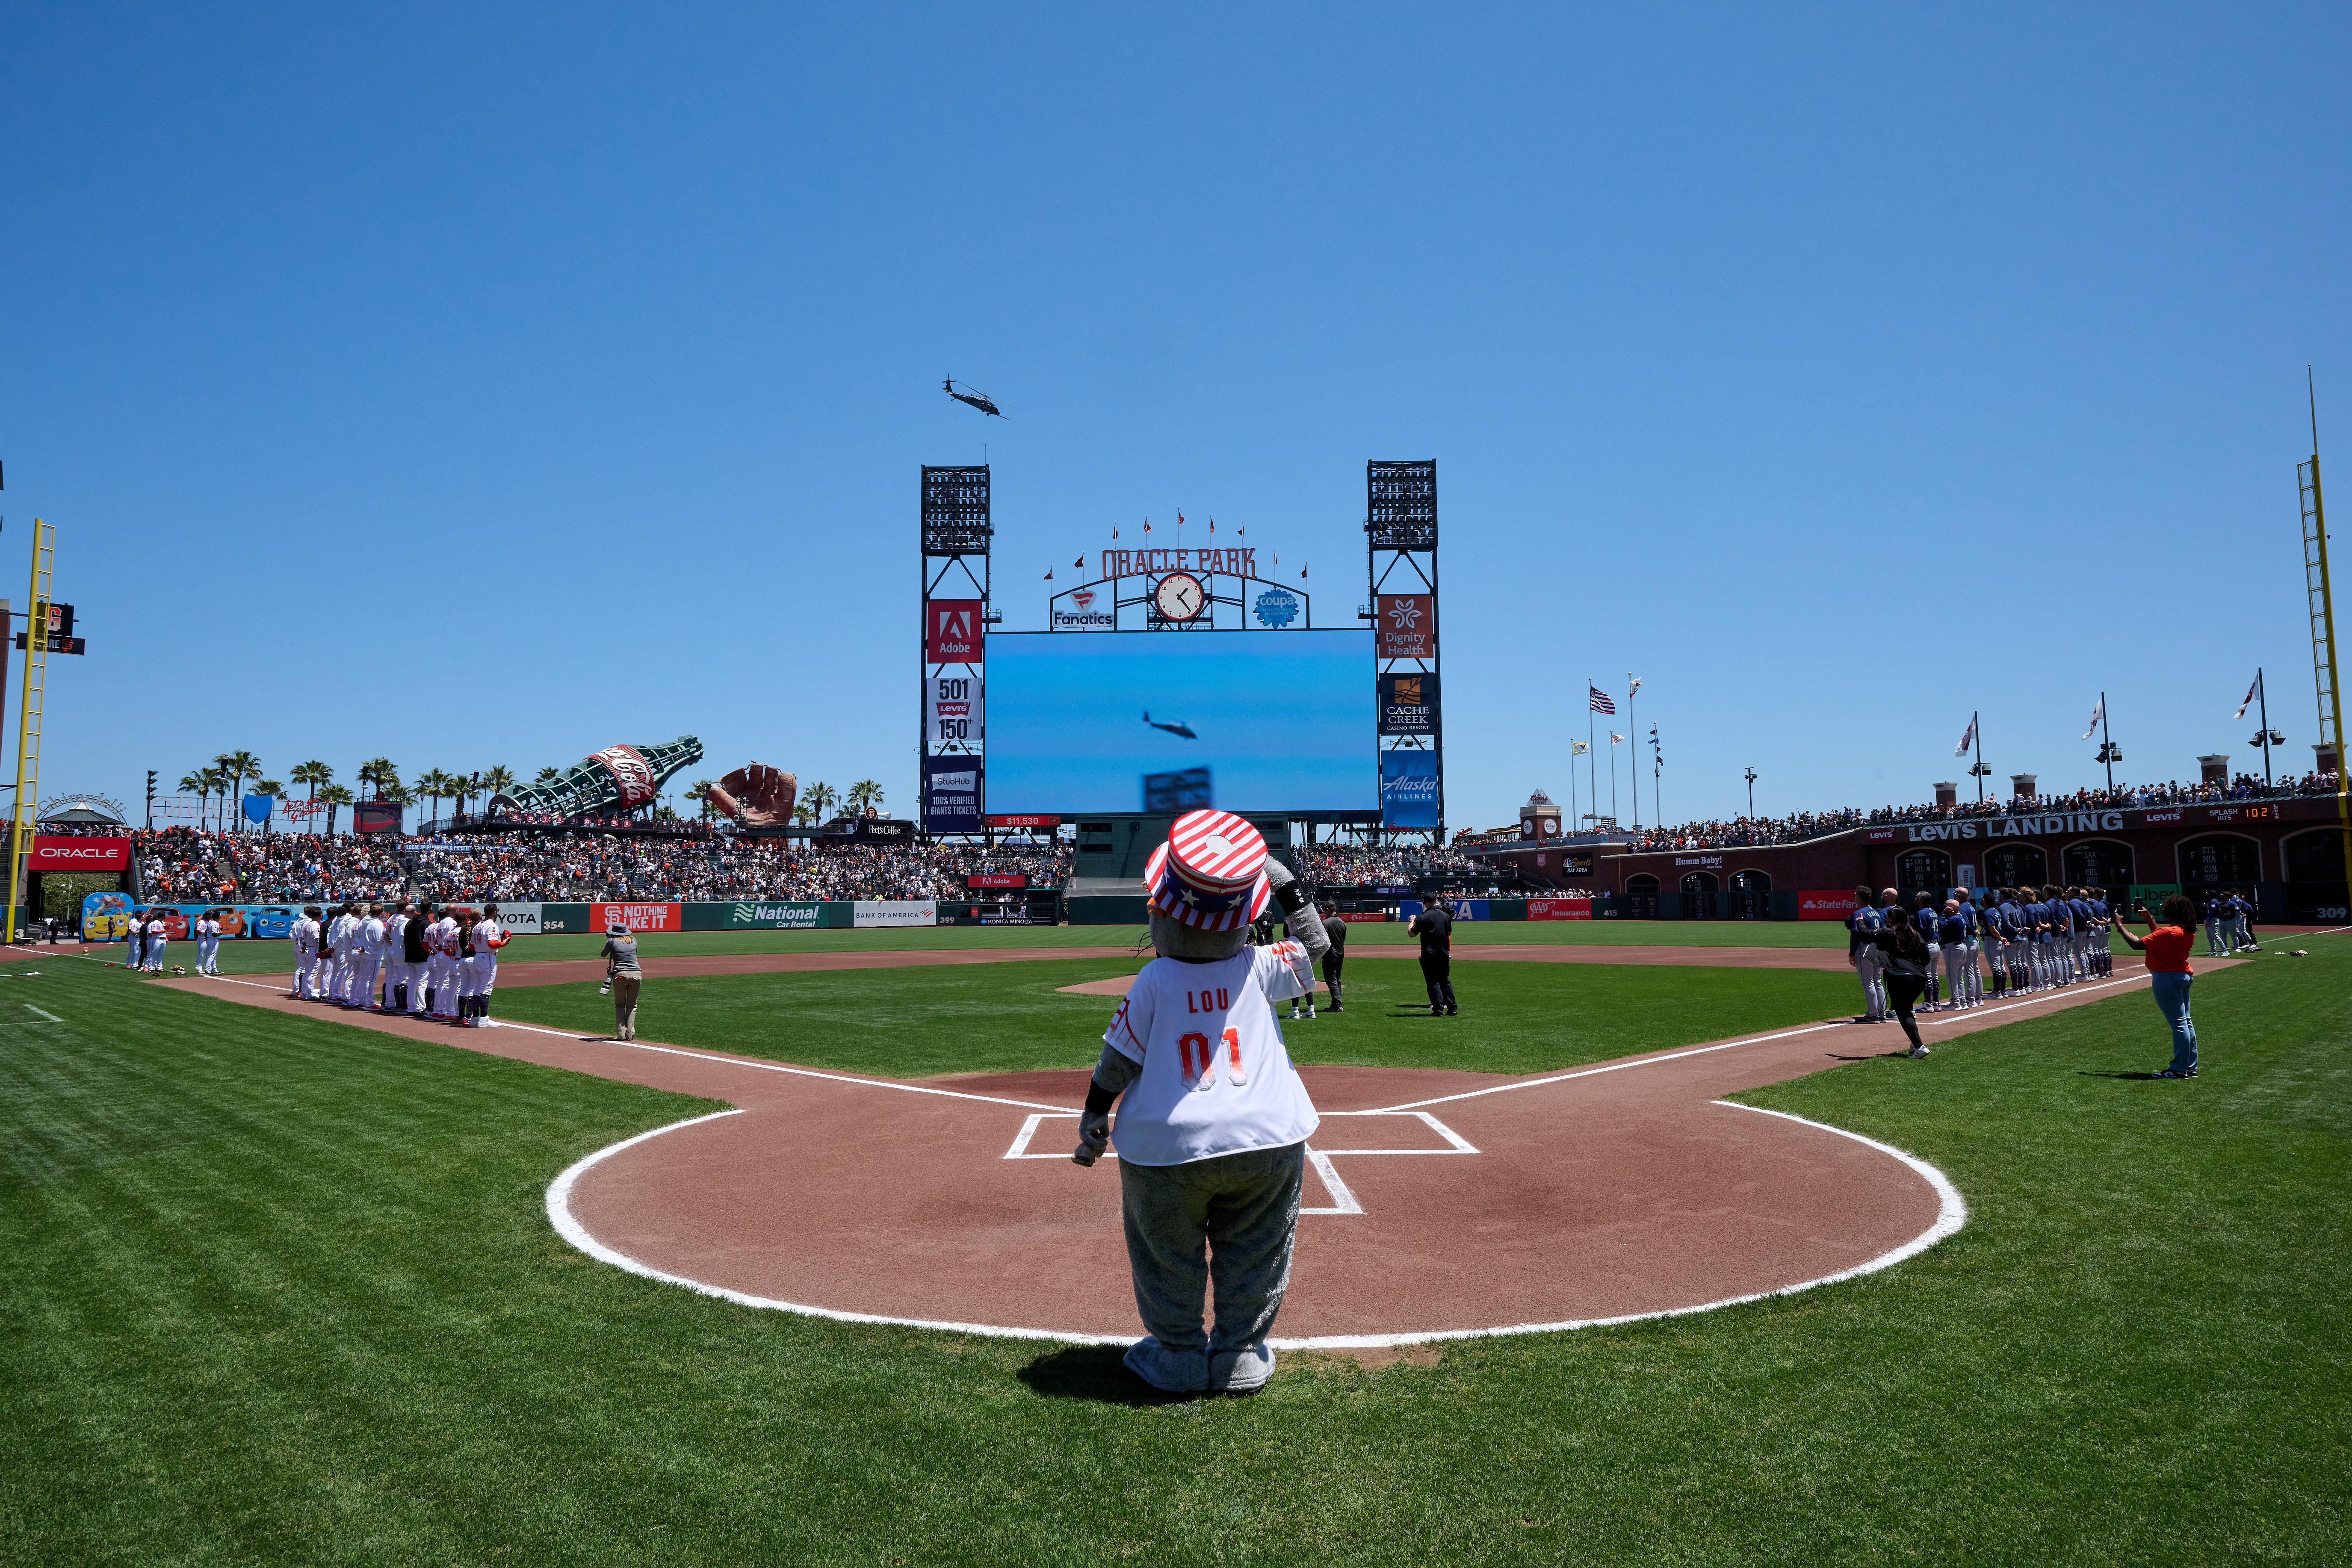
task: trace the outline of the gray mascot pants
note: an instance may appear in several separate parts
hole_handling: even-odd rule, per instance
[[[1147,1382],[1170,1392],[1245,1392],[1260,1386],[1274,1370],[1274,1356],[1265,1344],[1286,1290],[1302,1191],[1304,1142],[1170,1166],[1120,1165],[1124,1226],[1139,1312],[1151,1336],[1130,1350],[1127,1364]],[[1214,1331],[1204,1334],[1202,1307],[1213,1282]]]

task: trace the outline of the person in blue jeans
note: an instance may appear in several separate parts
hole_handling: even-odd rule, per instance
[[[2133,934],[2120,920],[2116,928],[2131,949],[2144,951],[2156,1001],[2171,1031],[2173,1048],[2171,1062],[2156,1077],[2177,1079],[2195,1078],[2199,1070],[2199,1047],[2190,1012],[2190,992],[2193,980],[2190,960],[2200,912],[2195,900],[2177,892],[2162,900],[2162,924],[2150,917],[2144,904],[2136,906],[2137,918],[2150,928],[2145,937]]]

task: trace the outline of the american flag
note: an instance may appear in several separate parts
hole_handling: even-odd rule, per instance
[[[1589,684],[1589,694],[1590,707],[1592,711],[1613,715],[1616,710],[1612,699],[1598,688]]]

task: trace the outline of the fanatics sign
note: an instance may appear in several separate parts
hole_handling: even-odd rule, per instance
[[[131,838],[125,837],[73,837],[36,835],[26,868],[33,872],[128,870],[131,863]]]

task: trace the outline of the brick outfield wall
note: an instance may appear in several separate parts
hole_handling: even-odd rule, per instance
[[[2250,840],[2260,856],[2257,883],[2289,881],[2285,842],[2308,832],[2338,830],[2335,797],[2308,797],[2291,800],[2076,812],[2032,812],[2006,817],[1862,827],[1798,845],[1628,853],[1595,846],[1592,876],[1573,880],[1600,891],[1621,892],[1631,876],[1654,875],[1662,891],[1679,892],[1683,878],[1695,871],[1714,875],[1725,889],[1739,871],[1761,871],[1776,890],[1898,885],[1897,862],[1905,853],[1927,848],[1948,855],[1956,880],[1958,868],[1972,865],[1981,884],[1986,853],[2005,845],[2030,845],[2044,851],[2047,880],[2063,880],[2064,851],[2090,840],[2124,844],[2132,855],[2133,880],[2145,884],[2181,881],[2179,847],[2213,833]],[[1530,883],[1558,886],[1560,847],[1557,843],[1510,849],[1482,858],[1516,866]]]

